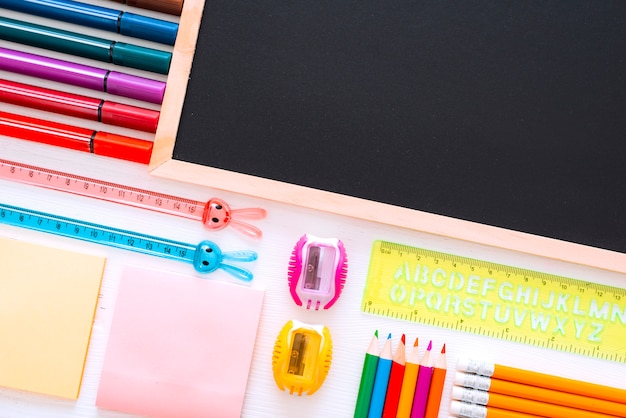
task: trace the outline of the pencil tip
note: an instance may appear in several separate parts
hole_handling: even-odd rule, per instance
[[[429,343],[428,348],[427,346],[427,351],[431,351],[432,349],[432,339]]]
[[[402,344],[406,344],[405,334],[402,334],[401,340]]]
[[[375,330],[375,337],[378,338],[378,330]]]
[[[414,343],[414,347],[417,347],[418,345],[418,338],[416,338]]]
[[[446,347],[445,342],[442,348],[441,353],[441,354],[445,354],[446,352]]]
[[[392,338],[392,336],[390,332],[388,335],[388,339],[387,337],[388,340]]]

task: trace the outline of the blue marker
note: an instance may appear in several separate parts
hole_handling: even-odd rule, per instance
[[[0,7],[52,19],[117,33],[124,35],[170,45],[174,45],[178,29],[177,23],[121,11],[78,2],[70,0],[0,0]]]
[[[381,418],[383,411],[386,395],[391,370],[392,362],[391,334],[389,334],[381,352],[377,367],[368,414],[368,418]]]

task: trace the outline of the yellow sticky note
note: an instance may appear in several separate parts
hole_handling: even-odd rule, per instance
[[[105,258],[68,251],[0,237],[0,386],[74,399],[78,397],[105,262]]]

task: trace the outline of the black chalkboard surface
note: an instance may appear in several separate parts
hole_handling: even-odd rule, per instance
[[[555,1],[440,1],[362,1],[207,0],[174,151],[175,159],[501,227],[626,253],[626,1]]]

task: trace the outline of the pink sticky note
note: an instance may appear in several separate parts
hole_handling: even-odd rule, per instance
[[[138,267],[126,267],[123,272],[118,295],[96,403],[98,407],[154,417],[240,417],[262,305],[263,292],[257,289],[200,278]]]

